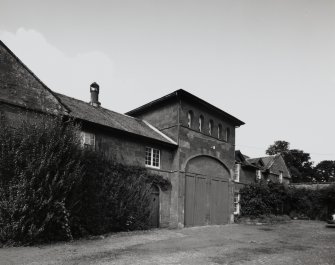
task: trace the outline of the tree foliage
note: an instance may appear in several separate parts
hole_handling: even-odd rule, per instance
[[[276,141],[275,142],[272,146],[271,144],[266,151],[266,154],[271,155],[279,154],[283,154],[289,151],[290,144],[288,142],[280,140]]]
[[[317,164],[314,168],[314,174],[313,176],[317,182],[331,182],[335,181],[335,161],[328,160],[324,160]]]

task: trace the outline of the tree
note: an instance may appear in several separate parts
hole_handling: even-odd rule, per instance
[[[276,140],[274,144],[269,146],[270,147],[266,150],[266,154],[270,155],[281,154],[285,153],[285,152],[289,151],[289,146],[291,145],[287,142],[282,140],[278,140],[277,142]]]
[[[309,182],[313,181],[312,174],[313,176],[313,169],[312,167],[313,163],[311,160],[310,154],[298,149],[289,149],[290,145],[287,141],[280,140],[275,142],[272,146],[271,144],[267,150],[266,149],[266,154],[270,155],[281,154],[291,174],[292,178],[292,182]]]
[[[335,161],[328,160],[324,160],[317,164],[314,169],[314,177],[317,182],[333,182],[335,179]]]
[[[286,152],[282,155],[291,173],[292,177],[292,182],[312,182],[313,180],[312,176],[313,174],[313,163],[311,160],[310,154],[298,149],[293,149]]]

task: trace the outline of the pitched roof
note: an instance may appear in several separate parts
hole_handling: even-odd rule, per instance
[[[281,171],[282,172],[283,172],[284,177],[291,178],[289,171],[283,158],[280,154],[275,154],[277,155],[272,155],[264,157],[245,159],[250,163],[255,165],[259,165],[260,163],[264,163],[263,170],[269,170],[273,173],[279,175]]]
[[[247,160],[249,157],[243,154],[242,154],[240,150],[235,150],[235,161],[236,163],[240,163],[243,166],[247,167],[251,167],[255,169],[259,169],[261,168],[257,165],[251,163]]]
[[[69,115],[80,120],[87,121],[104,126],[144,137],[152,139],[172,145],[177,145],[177,143],[168,137],[164,134],[157,130],[146,121],[115,112],[101,107],[95,107],[83,101],[60,94],[56,93],[61,102],[68,107],[70,111]]]
[[[274,155],[272,156],[263,157],[255,158],[251,158],[247,159],[247,161],[253,164],[257,164],[262,163],[264,168],[265,169],[269,169],[274,161],[275,157]]]
[[[186,99],[190,100],[211,110],[215,112],[229,120],[236,126],[240,126],[246,123],[244,123],[244,122],[231,115],[224,111],[205,101],[186,91],[182,89],[179,89],[167,95],[155,100],[148,103],[137,108],[126,113],[128,115],[135,116],[145,112],[170,100],[175,98],[176,99],[180,98],[182,99]]]
[[[1,101],[11,104],[23,107],[27,109],[35,110],[39,111],[55,113],[56,109],[55,105],[57,105],[57,109],[65,114],[68,110],[66,106],[62,104],[54,92],[39,79],[19,58],[0,40],[0,45],[11,57],[16,64],[22,67],[27,72],[22,72],[17,76],[13,75],[14,79],[12,77],[11,73],[7,71],[2,71],[2,74],[4,74],[7,82],[9,82],[11,86],[15,85],[16,89],[20,89],[19,91],[11,92],[16,94],[25,90],[25,85],[17,84],[25,73],[28,73],[43,89],[42,91],[38,91],[38,88],[33,85],[35,89],[31,89],[24,97],[18,99],[17,97],[1,97]],[[46,105],[47,102],[53,102],[54,107],[52,110],[47,108],[41,105]],[[2,54],[2,56],[6,56]],[[24,81],[28,82],[27,80]]]
[[[290,173],[282,156],[280,155],[278,155],[273,163],[271,167],[271,171],[277,174],[281,173],[279,172],[282,171],[284,176],[284,177],[291,178],[291,174]]]

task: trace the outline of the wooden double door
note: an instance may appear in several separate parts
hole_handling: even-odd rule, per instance
[[[213,224],[224,224],[228,223],[229,217],[229,193],[227,180],[222,178],[203,175],[191,174],[185,174],[185,203],[184,207],[185,215],[185,226],[199,226]]]

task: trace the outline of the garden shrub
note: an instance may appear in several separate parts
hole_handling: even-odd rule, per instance
[[[287,195],[285,186],[279,184],[273,183],[262,182],[249,185],[240,190],[241,198],[240,202],[241,206],[241,216],[248,216],[257,217],[261,215],[272,214],[283,214],[284,208],[284,203],[286,199]]]
[[[81,236],[87,234],[91,234],[95,235],[115,231],[123,231],[143,229],[148,229],[150,224],[151,204],[151,186],[156,183],[159,178],[160,187],[169,186],[170,182],[159,176],[149,174],[145,168],[136,166],[128,166],[111,161],[105,158],[102,154],[98,154],[90,151],[86,151],[83,161],[85,173],[80,187],[79,210],[73,214],[73,219],[74,225],[73,230],[76,236]]]
[[[324,219],[324,213],[325,205],[322,198],[323,196],[323,190],[315,190],[303,188],[295,188],[293,187],[288,190],[288,196],[289,206],[288,206],[290,214],[293,217],[313,219]]]
[[[157,175],[149,174],[145,168],[119,164],[109,160],[99,153],[81,148],[78,128],[73,121],[59,117],[40,115],[28,121],[24,118],[13,127],[7,120],[1,117],[0,136],[0,243],[15,244],[30,244],[53,241],[70,240],[74,237],[93,235],[115,231],[122,231],[148,228],[151,213],[150,200],[151,185],[159,185],[163,191],[171,187],[171,183]]]
[[[241,200],[240,199],[241,211],[241,215],[244,216],[258,216],[264,214],[270,214],[271,210],[268,199],[270,195],[270,191],[268,186],[265,184],[252,184],[248,186],[246,186],[240,190]]]
[[[263,214],[265,215],[253,216],[238,216],[235,221],[236,223],[253,224],[257,224],[261,223],[270,224],[284,223],[292,220],[291,219],[288,215],[279,215],[267,214]]]
[[[72,238],[69,220],[69,209],[71,202],[67,200],[73,186],[79,181],[83,171],[80,163],[81,155],[77,134],[77,128],[72,122],[64,123],[61,118],[46,116],[36,116],[28,122],[23,118],[14,129],[7,120],[1,117],[0,137],[0,242],[12,242],[28,244],[34,242],[41,242],[51,240],[67,240]]]
[[[326,205],[327,207],[327,216],[324,218],[329,219],[333,213],[334,215],[335,213],[335,183],[327,187],[328,188],[323,189],[323,193],[322,200],[325,206]]]
[[[300,218],[324,220],[330,217],[328,216],[335,211],[335,184],[328,187],[318,190],[285,186],[284,184],[262,182],[246,186],[240,190],[241,198],[241,216],[258,217],[265,215],[289,215],[293,218]]]

